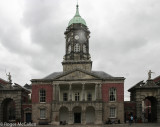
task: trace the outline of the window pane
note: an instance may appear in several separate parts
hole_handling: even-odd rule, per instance
[[[40,118],[45,118],[46,116],[46,110],[44,109],[40,109]]]
[[[63,101],[67,101],[68,100],[68,96],[67,93],[63,93]]]
[[[114,88],[110,88],[110,93],[109,98],[110,96],[110,101],[116,101],[116,89]]]
[[[40,92],[40,102],[45,102],[46,100],[46,91],[43,89],[41,89]]]
[[[80,46],[77,42],[77,44],[75,44],[74,48],[74,52],[80,52]]]
[[[110,110],[110,117],[116,117],[116,108],[115,107],[111,107]]]
[[[92,94],[90,93],[88,93],[87,98],[88,101],[91,101],[92,99]]]
[[[78,92],[76,93],[75,94],[75,101],[79,101],[80,100],[80,96]]]

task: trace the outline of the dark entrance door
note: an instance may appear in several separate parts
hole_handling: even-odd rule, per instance
[[[81,123],[81,113],[74,113],[74,123]]]
[[[8,98],[7,97],[4,101],[3,99],[2,106],[2,118],[3,120],[1,121],[5,122],[9,122],[15,120],[15,103],[12,99]]]
[[[31,122],[31,113],[26,113],[26,121],[27,123]]]

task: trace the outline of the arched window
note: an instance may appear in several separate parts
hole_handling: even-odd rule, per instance
[[[80,52],[80,46],[77,42],[74,47],[74,52]]]
[[[68,48],[68,55],[71,51],[71,45],[69,45]]]
[[[83,46],[83,53],[86,53],[87,51],[85,43]]]
[[[109,98],[110,96],[110,101],[116,101],[116,88],[110,88],[109,95],[110,93]]]
[[[41,89],[39,93],[40,97],[40,102],[46,102],[46,91],[43,89]]]

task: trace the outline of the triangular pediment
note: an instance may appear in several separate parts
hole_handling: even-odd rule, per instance
[[[89,79],[102,79],[96,75],[95,75],[92,73],[79,69],[75,69],[75,70],[70,71],[58,76],[58,77],[55,78],[58,80],[73,80],[86,79],[86,80]]]

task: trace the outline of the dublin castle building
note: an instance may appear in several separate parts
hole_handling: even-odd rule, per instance
[[[93,71],[91,58],[89,50],[89,44],[90,32],[88,28],[84,19],[80,17],[79,11],[78,4],[76,7],[76,13],[74,17],[70,20],[65,32],[64,31],[66,41],[65,44],[65,53],[62,64],[63,68],[63,72],[54,72],[44,78],[40,79],[32,79],[32,118],[33,122],[41,124],[45,123],[58,124],[65,121],[68,124],[73,124],[77,123],[82,124],[102,124],[109,120],[114,121],[119,121],[124,122],[124,77],[114,77],[102,71]]]

